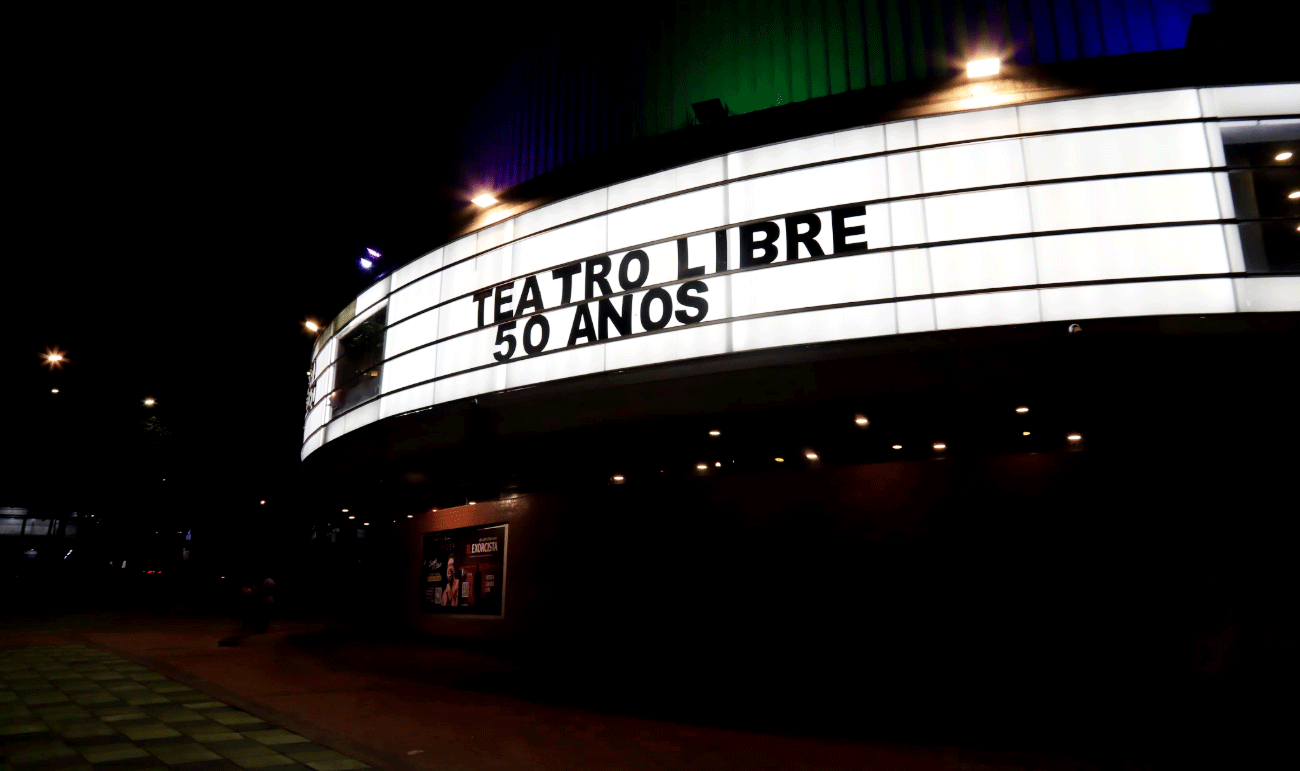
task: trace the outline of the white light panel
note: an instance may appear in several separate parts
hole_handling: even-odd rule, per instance
[[[383,393],[397,390],[419,382],[434,378],[438,373],[436,366],[440,352],[445,348],[441,345],[423,348],[397,357],[386,362],[383,366]]]
[[[1194,226],[1107,231],[1035,238],[1040,283],[1048,284],[1126,278],[1222,273],[1230,270],[1220,225],[1198,225]]]
[[[441,298],[442,273],[435,273],[410,283],[390,295],[389,316],[389,323],[394,324],[418,312],[423,311],[437,304]]]
[[[444,250],[440,248],[396,270],[392,273],[391,289],[395,290],[411,282],[436,270],[441,267]]]
[[[1040,321],[1037,290],[1029,290],[972,294],[938,298],[934,299],[937,328],[948,329],[1032,323]]]
[[[1020,133],[1015,107],[978,110],[928,118],[923,118],[916,121],[918,142],[921,146],[1002,136],[1011,136]]]
[[[1039,232],[1056,230],[1122,226],[1153,222],[1169,222],[1218,219],[1219,210],[1212,175],[1208,173],[1124,178],[1030,186],[1028,193],[1032,205],[1035,228]]]
[[[1200,124],[1177,124],[1030,137],[1023,139],[1026,173],[1030,181],[1124,173],[1208,167],[1210,161],[1204,132]]]
[[[1054,288],[1039,290],[1044,321],[1110,317],[1203,313],[1231,313],[1236,310],[1232,279],[1206,279]]]
[[[1201,117],[1201,110],[1196,91],[1187,89],[1175,91],[1151,92],[1135,94],[1056,101],[1018,107],[1020,130],[1029,133],[1129,123],[1195,119]]]
[[[930,268],[936,293],[968,291],[1010,286],[1029,286],[1039,283],[1035,262],[1035,250],[1032,238],[1018,238],[929,248]]]
[[[952,146],[921,151],[919,155],[922,192],[933,193],[968,188],[1025,182],[1025,171],[1020,140],[1013,139]],[[891,190],[894,184],[891,175]]]

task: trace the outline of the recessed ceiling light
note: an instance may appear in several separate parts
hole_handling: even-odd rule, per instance
[[[1300,199],[1300,190],[1290,192],[1287,198],[1292,199]]]
[[[1275,161],[1283,161],[1288,160],[1293,157],[1293,153],[1289,151],[1285,151],[1275,156]]]
[[[483,193],[470,200],[475,204],[483,208],[486,208],[498,202],[494,197],[487,193]]]
[[[348,518],[349,520],[353,520],[355,519],[355,515],[349,515]]]
[[[405,516],[408,518],[413,518],[414,515],[409,514]]]
[[[363,522],[363,526],[368,526],[371,524],[368,522]]]
[[[50,390],[52,394],[57,394],[60,392],[58,388],[54,388]]]
[[[856,415],[854,421],[856,425],[866,427],[869,423],[868,419],[862,415]]]
[[[989,58],[969,61],[966,66],[968,78],[983,77],[999,74],[1000,66],[1000,58]]]
[[[706,470],[707,468],[707,464],[697,464],[697,469],[702,470]]]
[[[937,451],[946,450],[946,444],[941,442],[933,444],[933,449]]]
[[[1027,431],[1023,431],[1022,434],[1024,436],[1029,436],[1031,432]]]
[[[775,459],[774,457],[775,462],[782,463],[784,462],[784,458],[780,457],[776,457]]]
[[[347,513],[348,513],[350,509],[344,508],[340,510],[342,511],[340,512]]]
[[[1067,436],[1067,439],[1073,442],[1081,440],[1081,435],[1076,433],[1077,434],[1071,434]]]
[[[319,325],[312,321],[309,320],[304,322],[304,325],[309,331],[316,332],[320,329]]]
[[[897,444],[893,445],[892,444],[892,449],[896,450],[900,450],[902,449],[902,445]]]
[[[812,451],[805,453],[805,457],[810,460],[818,460],[818,455]]]
[[[615,481],[622,481],[624,480],[624,476],[622,475],[615,475],[611,478]]]
[[[1026,413],[1030,410],[1027,406],[1021,406],[1016,408],[1016,412],[1021,414]]]
[[[722,466],[721,462],[715,462],[715,467],[720,467]]]
[[[715,436],[715,437],[720,435],[720,431],[718,430],[711,430],[707,433],[711,436]]]

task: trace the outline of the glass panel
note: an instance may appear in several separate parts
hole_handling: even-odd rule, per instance
[[[1236,215],[1241,221],[1239,228],[1247,273],[1294,272],[1300,270],[1300,194],[1300,122],[1254,122],[1244,125],[1222,125],[1221,132],[1227,164],[1234,169],[1229,174],[1229,186]]]
[[[366,319],[352,331],[340,338],[336,372],[338,386],[334,392],[334,408],[335,414],[377,396],[379,392],[387,309],[383,308]]]

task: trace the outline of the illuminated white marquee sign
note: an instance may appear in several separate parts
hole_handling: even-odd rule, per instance
[[[497,222],[401,267],[362,294],[322,335],[316,351],[303,457],[325,442],[373,421],[476,395],[595,373],[765,348],[960,328],[1126,316],[1300,310],[1300,278],[1246,275],[1239,219],[1228,184],[1223,136],[1240,126],[1293,125],[1300,131],[1300,85],[1285,85],[1179,90],[1039,103],[950,114],[866,127],[742,151],[589,192]],[[367,322],[381,330],[365,338],[383,347],[361,374],[341,350]]]

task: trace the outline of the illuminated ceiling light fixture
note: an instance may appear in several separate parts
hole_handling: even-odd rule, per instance
[[[1290,192],[1287,199],[1300,199],[1300,190]]]
[[[470,501],[469,500],[468,505],[476,505],[476,501]]]
[[[363,522],[363,526],[368,526],[371,524],[368,522]]]
[[[368,247],[367,246],[366,251],[373,259],[378,259],[382,257],[382,253],[375,249]]]
[[[715,462],[715,467],[720,467],[722,466],[721,462]]]
[[[784,458],[780,457],[776,457],[775,459],[774,457],[775,462],[782,463],[784,462]]]
[[[414,515],[409,514],[405,516],[408,518],[413,518]]]
[[[359,262],[362,268],[367,270],[373,267],[373,263],[370,259],[364,258],[360,258]]]
[[[1022,414],[1027,413],[1030,409],[1026,406],[1021,406],[1016,408],[1015,412]]]
[[[498,202],[499,201],[489,194],[483,193],[470,200],[475,204],[482,208],[486,208]]]
[[[810,451],[805,453],[805,457],[810,460],[814,461],[818,460],[818,455],[814,452]]]
[[[1285,151],[1275,156],[1275,161],[1284,161],[1288,160],[1293,157],[1293,153],[1290,151]]]
[[[264,500],[260,500],[259,503],[259,505],[265,505],[266,501]]]
[[[320,327],[314,321],[308,320],[304,322],[304,326],[310,331],[315,332],[319,331]]]
[[[55,388],[50,390],[52,394],[57,394],[60,392],[59,389]]]
[[[897,444],[893,445],[892,444],[892,449],[896,450],[900,450],[902,449],[902,445]]]
[[[985,77],[999,74],[1000,68],[1000,58],[989,58],[969,61],[966,66],[967,74],[969,78]]]
[[[43,355],[46,363],[53,369],[61,367],[66,361],[64,354],[56,349],[48,349]]]
[[[156,400],[151,397],[143,400],[143,405],[151,407],[156,404]]]
[[[855,424],[862,427],[866,427],[869,423],[868,419],[864,415],[858,414],[860,415],[856,415],[854,420]]]
[[[341,511],[343,513],[348,513],[350,509],[346,508],[342,508]]]
[[[625,477],[622,475],[615,475],[611,478],[615,481],[624,481]]]
[[[355,519],[355,515],[349,515],[348,518],[349,520],[353,520]]]
[[[946,443],[938,442],[933,445],[933,449],[937,451],[941,451],[946,449]]]
[[[1024,436],[1028,436],[1032,433],[1028,431],[1023,431],[1022,434]]]
[[[720,435],[720,431],[718,430],[709,430],[708,434],[715,437]]]
[[[704,470],[708,469],[707,464],[697,464],[696,468],[699,470]]]
[[[1075,433],[1067,436],[1067,439],[1072,442],[1079,442],[1082,438],[1080,434]]]

